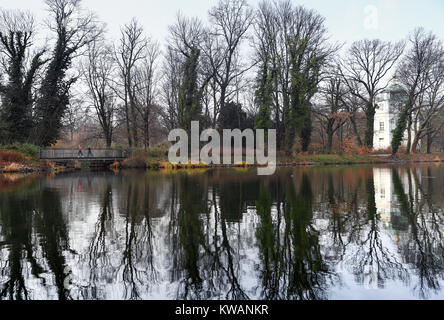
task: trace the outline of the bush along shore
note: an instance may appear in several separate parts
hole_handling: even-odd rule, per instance
[[[57,166],[53,163],[48,161],[41,161],[38,159],[39,155],[39,148],[33,145],[27,144],[11,144],[13,145],[0,146],[0,173],[21,173],[44,172],[55,172],[63,170],[63,168]]]

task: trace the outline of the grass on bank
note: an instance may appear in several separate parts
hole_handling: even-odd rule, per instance
[[[141,151],[133,152],[130,158],[127,159],[121,163],[119,168],[126,169],[189,169],[208,168],[209,166],[203,163],[195,164],[187,163],[189,164],[172,164],[167,160],[168,150],[151,150],[147,151]],[[286,165],[297,164],[342,164],[365,163],[376,163],[387,162],[387,159],[382,159],[366,155],[349,155],[327,154],[296,154],[290,157],[282,156],[278,156],[277,161],[278,164]],[[243,162],[235,165],[237,167],[248,167],[247,163]],[[118,162],[112,166],[116,169],[119,167]]]
[[[439,161],[444,161],[444,154],[413,154],[407,155],[399,153],[396,160],[387,155],[380,155],[373,153],[354,153],[332,154],[297,154],[295,153],[291,156],[287,156],[280,152],[277,157],[277,161],[278,165],[310,165],[308,164],[325,165],[366,164],[378,164],[395,162],[399,161],[416,162]],[[143,169],[191,169],[205,168],[210,167],[204,163],[194,164],[189,163],[184,165],[172,164],[168,162],[168,148],[165,146],[146,150],[137,150],[133,151],[132,156],[123,162],[119,168],[128,169],[134,168]],[[236,167],[246,167],[246,163],[235,164]],[[115,164],[116,169],[120,164]]]
[[[289,158],[290,162],[303,163],[331,164],[337,164],[360,163],[375,163],[382,162],[381,158],[374,157],[367,155],[351,155],[329,154],[319,154],[313,155],[299,154],[294,156],[290,160]],[[285,159],[281,159],[284,161],[285,163]]]

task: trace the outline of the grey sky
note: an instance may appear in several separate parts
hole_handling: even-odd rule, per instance
[[[438,0],[334,0],[294,0],[294,4],[302,4],[309,8],[315,9],[326,18],[326,23],[331,35],[332,39],[342,41],[351,41],[366,38],[380,38],[384,40],[399,40],[404,38],[417,26],[423,26],[427,29],[435,32],[440,38],[444,40],[444,30],[442,22],[442,15],[444,11],[444,0]],[[128,21],[133,17],[137,17],[143,24],[148,34],[162,42],[167,35],[167,26],[174,22],[177,11],[181,10],[185,15],[206,18],[208,9],[218,1],[214,0],[95,0],[83,0],[83,5],[97,13],[102,21],[107,23],[110,38],[117,38],[120,26]],[[35,13],[40,21],[45,15],[45,8],[43,0],[1,0],[0,7],[11,9],[13,8],[28,9]],[[366,9],[369,5],[377,9],[379,23],[376,29],[365,28]],[[260,0],[249,0],[250,4],[256,6]]]

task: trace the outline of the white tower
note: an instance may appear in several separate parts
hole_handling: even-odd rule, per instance
[[[396,78],[393,77],[392,84],[383,91],[382,91],[377,100],[378,107],[376,111],[374,123],[374,150],[383,150],[391,147],[393,132],[395,130],[400,111],[407,101],[407,94],[403,88],[396,83]],[[406,145],[407,141],[407,131],[404,137],[403,145]]]

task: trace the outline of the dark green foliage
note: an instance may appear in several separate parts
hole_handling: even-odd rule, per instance
[[[36,118],[37,124],[34,137],[34,142],[38,145],[45,146],[49,146],[55,143],[59,136],[62,125],[62,119],[69,103],[69,91],[71,86],[76,80],[76,78],[66,79],[66,72],[71,65],[73,52],[67,45],[67,35],[62,32],[59,36],[51,61],[47,70],[40,89],[40,96],[37,102],[36,111]]]
[[[297,134],[301,139],[302,151],[307,151],[311,140],[312,127],[311,120],[311,106],[310,101],[318,89],[320,69],[325,60],[326,56],[322,55],[313,57],[307,57],[308,51],[308,40],[302,39],[294,39],[290,44],[291,62],[291,72],[290,103],[288,107],[284,108],[285,142],[287,152],[291,150]]]
[[[2,51],[6,53],[6,74],[8,78],[6,85],[0,87],[0,94],[2,103],[0,113],[2,134],[0,139],[2,143],[20,142],[24,142],[28,141],[33,124],[32,117],[33,96],[32,91],[36,73],[45,62],[41,59],[44,51],[37,52],[32,58],[29,68],[25,71],[28,49],[31,44],[32,31],[14,31],[10,30],[8,34],[4,33],[0,33],[0,47]]]
[[[248,116],[246,112],[242,110],[242,105],[232,102],[228,102],[222,110],[221,110],[218,121],[220,129],[239,129],[244,130],[248,128],[252,128],[254,124],[252,120]]]
[[[266,62],[265,62],[259,73],[258,80],[258,87],[255,93],[255,97],[256,103],[259,107],[259,111],[255,119],[254,129],[271,129],[273,125],[271,118],[271,110],[273,102],[272,96],[274,87],[273,86],[275,79],[275,74],[274,70],[268,70],[270,69]]]
[[[393,133],[392,144],[392,154],[395,155],[398,151],[400,146],[401,146],[405,131],[407,127],[407,121],[409,113],[409,109],[410,109],[407,104],[406,107],[401,112],[399,118],[397,122],[397,125]]]
[[[179,128],[186,130],[188,133],[191,132],[191,122],[201,120],[202,114],[201,95],[198,83],[198,66],[200,54],[200,50],[196,48],[192,48],[183,65],[182,72],[182,78],[181,85],[179,89],[178,121]]]
[[[311,143],[312,129],[312,125],[311,108],[306,106],[304,106],[303,124],[302,125],[300,133],[302,150],[303,152],[307,152],[310,144]]]

